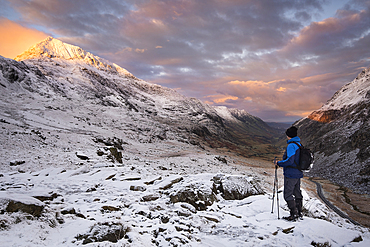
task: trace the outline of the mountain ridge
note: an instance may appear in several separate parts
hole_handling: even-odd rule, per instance
[[[32,47],[27,51],[16,57],[12,66],[17,67],[16,61],[27,66],[29,68],[44,79],[33,79],[30,75],[25,82],[25,72],[20,69],[7,68],[3,65],[3,70],[7,78],[17,78],[19,85],[32,91],[32,87],[38,88],[51,98],[60,96],[79,105],[87,101],[107,107],[113,107],[134,121],[140,121],[144,126],[138,127],[131,123],[130,128],[133,132],[141,132],[145,129],[153,134],[149,136],[141,134],[144,141],[152,141],[157,138],[164,140],[169,138],[176,139],[178,135],[181,141],[189,142],[199,145],[208,145],[214,148],[224,148],[238,152],[248,157],[263,154],[274,155],[279,151],[272,146],[276,130],[268,126],[260,119],[242,110],[224,108],[223,112],[218,108],[204,103],[197,99],[185,97],[172,89],[140,80],[124,69],[92,54],[87,52],[76,46],[66,44],[56,39],[49,37]],[[254,150],[253,145],[262,145],[259,150]],[[60,108],[60,106],[52,106],[52,108]]]
[[[345,85],[333,95],[331,99],[317,111],[313,111],[309,116],[296,122],[295,125],[299,127],[299,134],[304,141],[306,146],[310,147],[315,152],[315,159],[314,168],[309,172],[310,176],[317,176],[329,179],[331,181],[349,188],[357,192],[370,194],[370,122],[369,118],[370,94],[370,67],[362,71],[353,81]]]
[[[114,70],[128,76],[133,76],[130,72],[114,63],[112,63],[104,59],[94,55],[92,53],[88,52],[77,46],[65,43],[59,40],[52,37],[47,37],[46,39],[38,43],[31,47],[27,50],[14,58],[14,60],[19,61],[33,59],[58,58],[68,60],[79,60],[103,70]]]

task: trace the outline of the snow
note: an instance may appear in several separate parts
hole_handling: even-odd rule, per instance
[[[223,106],[218,106],[216,107],[215,108],[215,109],[219,115],[226,119],[232,120],[236,120],[235,119],[231,114],[227,107]]]
[[[25,52],[17,56],[14,60],[21,61],[27,59],[33,59],[40,58],[40,56],[44,58],[58,58],[64,60],[75,60],[75,62],[82,61],[87,64],[92,65],[100,69],[109,70],[114,69],[123,75],[128,76],[134,76],[126,70],[115,64],[108,61],[83,50],[80,47],[68,44],[65,43],[57,39],[51,38],[53,37],[48,37],[43,41],[35,45]]]
[[[19,71],[19,77],[25,79],[10,82],[1,73],[0,108],[0,246],[244,246],[311,246],[311,242],[322,243],[328,242],[333,246],[370,246],[370,235],[368,229],[351,224],[331,211],[315,196],[303,190],[304,202],[307,214],[302,221],[288,222],[277,218],[277,207],[271,214],[272,196],[273,168],[265,169],[249,165],[263,162],[243,158],[232,153],[222,154],[217,150],[189,143],[186,138],[190,133],[166,123],[168,121],[182,127],[206,120],[199,114],[193,114],[203,110],[225,116],[232,116],[223,109],[215,109],[194,99],[188,99],[171,90],[129,77],[123,76],[119,69],[107,69],[108,62],[96,58],[93,64],[85,59],[93,55],[55,40],[48,47],[45,43],[49,55],[58,56],[26,60],[27,70],[18,69],[21,64],[9,59],[0,59],[1,64]],[[199,196],[213,191],[215,177],[230,177],[235,181],[258,183],[264,193],[239,200],[225,200],[218,192],[214,202],[202,212],[187,202],[171,202],[171,196],[181,191],[192,188]],[[38,217],[20,211],[11,213],[6,210],[9,200],[45,206],[42,215]],[[83,243],[87,239],[100,238],[122,227],[122,237],[115,242],[110,241]],[[288,210],[281,193],[279,193],[279,207],[280,217],[288,215]],[[54,198],[42,202],[35,197],[58,195]],[[237,190],[244,192],[248,189],[231,184]],[[37,76],[35,64],[45,76]],[[114,151],[121,154],[121,162],[113,155]],[[360,236],[362,242],[350,242]],[[29,51],[23,57],[33,57]],[[113,86],[104,87],[99,81]],[[219,156],[226,159],[227,163],[221,162]],[[156,138],[164,132],[165,138]],[[205,202],[199,199],[196,203]]]
[[[366,69],[361,72],[359,76],[351,82],[345,85],[323,106],[318,111],[333,110],[339,110],[347,106],[354,105],[362,101],[367,97],[370,90],[370,69]]]
[[[6,221],[13,217],[21,218],[19,222],[0,232],[2,246],[42,246],[67,246],[81,245],[81,241],[76,240],[76,236],[86,234],[96,223],[111,222],[119,223],[130,228],[127,239],[121,239],[117,243],[107,242],[86,244],[87,246],[154,246],[153,239],[158,242],[160,246],[169,246],[178,242],[182,245],[193,246],[310,246],[311,242],[323,243],[328,242],[333,246],[368,246],[370,239],[369,233],[364,228],[356,227],[333,216],[331,222],[322,219],[307,217],[297,222],[288,222],[277,218],[277,212],[271,213],[271,194],[251,196],[241,200],[232,200],[226,201],[221,198],[205,211],[197,211],[190,205],[186,203],[170,203],[166,190],[159,189],[163,185],[180,177],[174,173],[155,170],[153,166],[147,166],[144,170],[142,162],[134,162],[129,165],[109,167],[94,167],[90,164],[76,169],[69,169],[63,173],[61,168],[50,168],[31,173],[3,173],[1,188],[13,193],[11,198],[17,200],[25,200],[23,193],[31,194],[35,191],[56,192],[59,196],[48,204],[45,215],[41,218],[29,220],[21,212],[15,216],[9,213],[0,215],[1,220]],[[176,185],[179,189],[195,181],[206,186],[211,186],[210,178],[216,174],[204,173],[183,175],[184,180]],[[313,214],[319,210],[325,216],[328,210],[315,198],[310,197],[304,191],[305,207]],[[78,212],[84,215],[86,219],[67,214],[62,216],[65,222],[63,224],[53,223],[55,211],[73,208]],[[140,172],[140,180],[126,180],[121,175],[133,173],[134,177],[139,174],[131,171],[132,165]],[[153,185],[146,185],[142,182],[153,179],[153,172],[166,178]],[[160,198],[153,201],[141,202],[142,196],[158,193]],[[288,214],[281,192],[279,193],[280,200],[280,216]],[[143,192],[129,190],[133,184],[145,186],[147,190]],[[14,181],[24,185],[19,188],[7,188],[6,185]],[[102,206],[112,206],[118,208],[118,211],[102,211]],[[177,164],[189,162],[186,156],[177,159]],[[201,154],[197,158],[202,163],[210,157]],[[351,243],[351,241],[361,235],[364,240],[359,243]],[[164,223],[159,219],[164,216],[170,217],[168,223]],[[282,231],[292,227],[292,231],[286,234]],[[157,238],[153,237],[153,232],[158,232]],[[113,174],[115,179],[106,179]],[[182,214],[176,213],[181,210],[185,212]],[[200,169],[196,165],[193,169]],[[92,188],[97,190],[88,190]]]

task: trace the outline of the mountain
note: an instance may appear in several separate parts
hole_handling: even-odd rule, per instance
[[[313,112],[307,117],[295,123],[299,128],[299,134],[302,138],[307,146],[313,150],[315,154],[315,159],[314,168],[308,173],[312,176],[319,176],[329,179],[334,182],[362,193],[370,194],[370,105],[370,68],[364,70],[351,82],[345,85],[338,91],[334,95],[330,100],[318,110]]]
[[[260,119],[240,110],[209,106],[196,99],[184,97],[173,90],[140,80],[124,69],[78,48],[49,37],[13,60],[0,57],[0,246],[216,246],[358,246],[370,246],[370,235],[366,229],[341,218],[324,205],[310,190],[311,184],[301,183],[304,197],[305,217],[303,222],[286,222],[271,213],[272,186],[275,170],[270,160],[250,159],[241,156],[273,155],[273,130]],[[281,193],[276,193],[280,200],[276,207],[281,216],[290,214]]]
[[[44,111],[61,111],[62,115],[68,115],[66,108],[70,108],[74,111],[79,111],[78,107],[86,108],[74,117],[82,122],[89,124],[89,129],[115,117],[103,119],[93,113],[96,107],[100,105],[100,110],[107,109],[114,109],[118,118],[116,123],[111,126],[115,128],[120,128],[135,135],[144,142],[159,140],[174,139],[185,142],[236,151],[247,157],[260,156],[266,157],[275,155],[278,151],[272,146],[277,130],[268,126],[260,119],[249,114],[242,110],[213,107],[194,98],[189,98],[179,94],[174,90],[140,80],[121,67],[83,50],[79,47],[67,44],[59,40],[49,37],[15,58],[17,62],[3,59],[2,65],[3,75],[13,86],[8,88],[9,82],[2,82],[2,86],[10,90],[18,85],[17,91],[27,90],[27,94],[36,92],[43,100],[45,109],[39,109],[41,115],[46,115]],[[61,107],[60,102],[64,102]]]
[[[85,63],[104,71],[112,70],[114,71],[118,71],[123,74],[129,76],[133,76],[128,71],[122,68],[117,65],[83,50],[79,47],[72,45],[64,43],[60,40],[49,37],[43,41],[35,45],[28,50],[17,56],[14,60],[19,61],[26,60],[30,60],[41,59],[44,61],[49,61],[53,58],[55,59],[72,60],[76,63],[85,64]],[[49,60],[44,58],[50,58]]]

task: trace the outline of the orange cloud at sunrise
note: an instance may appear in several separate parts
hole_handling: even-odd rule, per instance
[[[0,18],[0,55],[7,58],[13,58],[29,48],[33,45],[39,42],[49,36],[43,32],[39,31],[35,29],[24,27],[16,23],[5,18]]]

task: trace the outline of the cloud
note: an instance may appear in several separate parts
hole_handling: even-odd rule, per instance
[[[326,0],[257,1],[221,0],[186,1],[178,0],[129,0],[125,1],[111,0],[104,1],[80,0],[12,0],[9,4],[20,14],[22,23],[28,26],[38,24],[64,41],[77,45],[91,52],[114,62],[127,69],[136,76],[147,81],[177,89],[185,95],[198,98],[215,105],[225,105],[245,110],[264,119],[278,119],[290,119],[301,116],[321,106],[344,84],[355,78],[362,68],[369,66],[370,18],[369,1],[352,1],[337,11],[335,16],[314,22],[323,11]]]
[[[232,100],[233,101],[238,100],[238,97],[228,95],[224,95],[220,94],[222,95],[210,95],[206,97],[212,99],[212,101],[208,101],[209,104],[213,104],[213,102],[220,104],[218,103],[224,103],[224,104],[228,101]]]
[[[10,58],[14,58],[18,55],[32,46],[36,43],[44,39],[50,35],[48,35],[35,29],[31,28],[24,27],[16,23],[5,18],[0,18],[0,55],[4,57]]]

